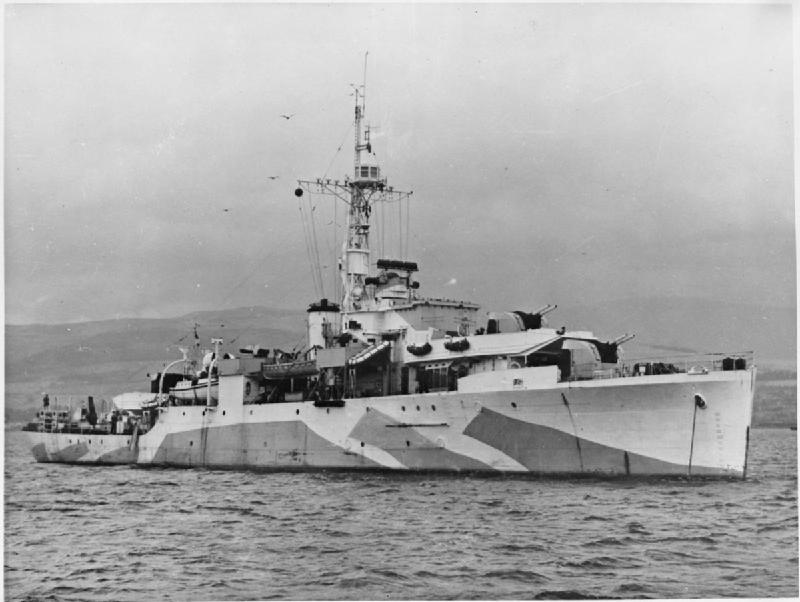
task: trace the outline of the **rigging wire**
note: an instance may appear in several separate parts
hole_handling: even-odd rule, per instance
[[[313,271],[311,259],[309,252],[308,239],[306,231],[305,222],[305,217],[303,211],[302,205],[302,201],[298,201],[298,208],[300,212],[300,217],[301,225],[303,233],[304,246],[306,251],[307,258],[309,262],[309,267],[311,270],[312,283],[313,281]],[[316,286],[315,291],[316,293]]]
[[[402,237],[402,227],[403,223],[402,218],[402,207],[403,205],[402,200],[398,204],[398,238],[399,254],[401,258],[403,258]]]
[[[303,199],[300,200],[301,219],[303,226],[304,242],[310,267],[312,281],[316,296],[324,298],[324,283],[319,252],[319,245],[316,230],[315,207],[312,207],[311,195],[307,198],[308,206],[304,214],[303,207]],[[334,153],[322,178],[326,178],[350,134],[355,122],[351,122],[348,126],[339,145]],[[336,201],[334,201],[334,253],[330,254],[336,258],[338,263],[338,210]],[[338,270],[332,269],[334,294],[338,299]],[[336,198],[347,202],[347,200],[335,194]]]
[[[335,257],[335,246],[336,226],[333,219],[328,224],[333,226],[332,231],[324,230],[326,234],[323,238],[328,258]],[[326,269],[330,270],[330,265],[322,266],[323,277],[327,280],[329,277],[329,273]],[[334,248],[332,248],[331,239],[333,237]],[[335,282],[331,290],[335,292]],[[336,204],[335,201],[333,204],[335,209]],[[326,218],[320,218],[324,220]]]
[[[338,203],[334,202],[333,236],[334,242],[334,251],[332,255],[334,263],[332,270],[331,268],[332,278],[332,288],[335,301],[339,299],[338,282],[338,273],[335,268],[338,264],[339,253],[338,238],[338,230],[339,226],[338,221]]]
[[[307,214],[309,218],[312,248],[314,263],[314,267],[316,274],[317,281],[319,285],[319,292],[320,296],[324,296],[324,285],[321,273],[321,265],[318,244],[318,238],[316,233],[315,222],[316,222],[315,213],[316,208],[313,204],[311,198],[308,199],[309,209]]]
[[[350,135],[350,131],[355,126],[354,122],[351,122],[348,126],[347,130],[344,135],[342,141],[335,152],[328,166],[323,175],[323,179],[325,179],[331,168],[339,153],[342,149],[347,139]]]
[[[409,243],[410,221],[410,196],[406,196],[406,220],[405,243],[405,248],[406,254],[405,259],[407,259],[410,254],[409,249]]]
[[[303,233],[307,256],[309,263],[310,273],[312,282],[316,296],[320,295],[319,287],[316,276],[316,272],[314,268],[314,263],[310,238],[310,230],[307,222],[307,218],[305,214],[302,199],[299,204],[299,208],[301,216],[301,222],[303,229]]]
[[[315,266],[320,287],[320,296],[324,298],[324,282],[322,277],[318,238],[316,232],[316,221],[315,214],[316,206],[312,206],[312,201],[309,195],[308,202],[310,209],[309,213],[310,217],[313,247],[316,261]]]
[[[322,263],[320,257],[319,244],[319,237],[316,232],[317,208],[313,203],[311,196],[307,198],[299,198],[299,204],[303,226],[304,242],[311,273],[311,277],[314,288],[315,294],[321,298],[325,297],[325,287],[322,272]],[[326,237],[325,243],[329,245],[329,241]]]
[[[324,284],[322,280],[318,246],[318,240],[315,227],[315,209],[310,198],[309,197],[308,202],[309,207],[306,215],[309,217],[309,233],[311,245],[312,260],[312,264],[318,288],[318,296],[323,297],[324,295]]]

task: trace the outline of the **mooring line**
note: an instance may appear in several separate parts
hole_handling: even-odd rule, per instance
[[[746,435],[745,456],[744,461],[742,478],[745,479],[747,474],[747,470],[749,450],[750,428],[749,425],[746,429]]]
[[[691,475],[692,468],[693,454],[693,449],[695,433],[696,423],[696,418],[698,406],[695,401],[694,406],[691,437],[690,446],[690,452],[688,466],[688,474]]]
[[[572,426],[578,452],[579,456],[580,470],[582,473],[584,470],[584,466],[582,458],[582,451],[579,437],[578,437],[576,425],[571,410],[570,406],[566,397],[563,392],[561,394],[562,400],[567,409]]]

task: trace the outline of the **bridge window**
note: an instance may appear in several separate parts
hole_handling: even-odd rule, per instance
[[[449,364],[433,364],[426,367],[422,375],[421,392],[436,391],[445,391],[449,389],[450,381],[449,368]]]

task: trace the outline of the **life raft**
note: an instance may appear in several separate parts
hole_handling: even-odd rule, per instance
[[[406,348],[408,352],[414,355],[418,356],[422,356],[427,354],[431,352],[432,348],[429,342],[427,342],[422,345],[408,345]]]
[[[444,343],[444,347],[448,350],[456,352],[461,352],[470,348],[470,344],[467,338],[463,338],[461,339],[453,339],[449,340]]]

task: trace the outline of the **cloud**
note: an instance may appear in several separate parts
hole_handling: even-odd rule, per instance
[[[682,285],[716,299],[758,300],[756,286],[740,287],[730,257],[774,299],[794,298],[792,111],[792,31],[789,6],[529,4],[485,5],[478,15],[466,5],[132,4],[116,5],[12,5],[6,21],[6,312],[10,322],[53,321],[126,315],[166,316],[194,309],[252,304],[299,306],[314,296],[292,182],[297,178],[342,177],[352,170],[351,83],[362,81],[364,48],[369,47],[367,120],[380,125],[373,139],[383,172],[397,189],[414,191],[408,212],[374,212],[387,241],[402,239],[397,229],[410,225],[404,256],[421,264],[421,295],[458,284],[481,300],[504,307],[582,298],[611,299],[624,295],[673,293]],[[325,197],[317,205],[317,232],[323,264],[338,254],[342,242],[324,224],[344,221],[345,206]],[[328,295],[336,275],[325,273]]]

